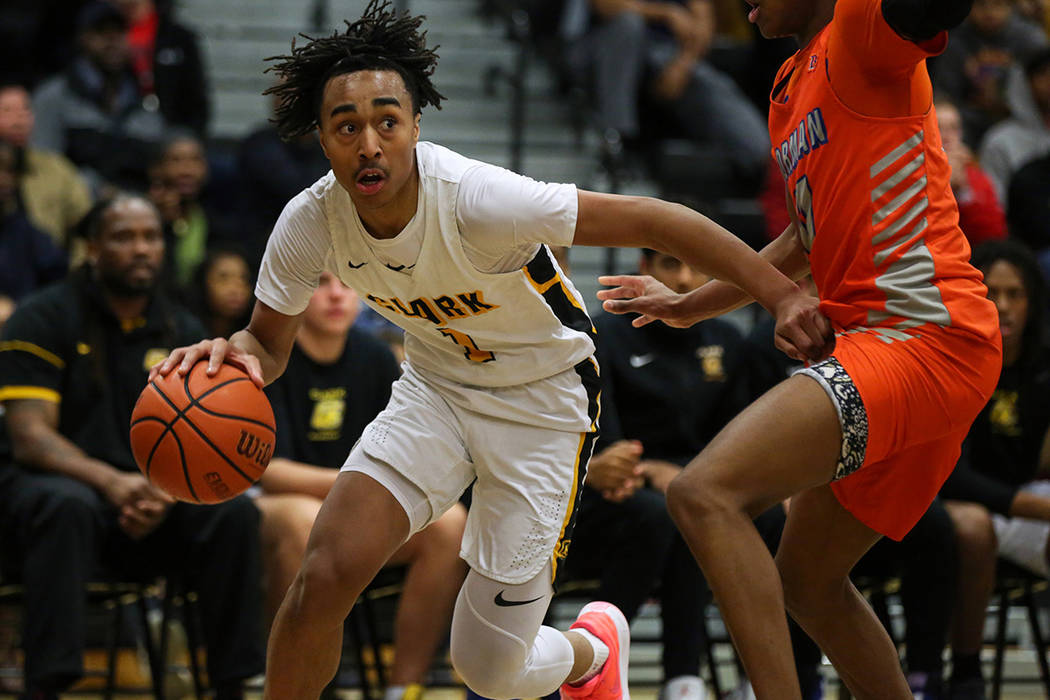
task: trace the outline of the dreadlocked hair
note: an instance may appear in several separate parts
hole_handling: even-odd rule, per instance
[[[280,83],[265,90],[264,95],[276,95],[280,101],[273,120],[281,137],[287,140],[306,134],[318,127],[321,102],[325,85],[330,78],[360,70],[393,70],[400,74],[412,99],[413,113],[418,114],[427,104],[439,108],[444,97],[436,90],[431,81],[438,57],[434,50],[425,47],[426,31],[419,31],[424,17],[395,12],[387,0],[370,0],[361,18],[354,22],[344,21],[347,30],[317,39],[300,33],[309,43],[297,48],[293,39],[290,55],[274,56],[264,60],[276,62],[265,71],[276,73],[281,79]]]

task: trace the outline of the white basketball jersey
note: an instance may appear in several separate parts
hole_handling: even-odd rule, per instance
[[[481,387],[512,386],[550,377],[572,367],[594,354],[594,330],[579,292],[563,274],[546,245],[540,246],[538,254],[520,270],[495,274],[479,272],[465,255],[456,216],[458,185],[463,174],[478,163],[435,144],[421,143],[416,149],[422,203],[416,217],[423,217],[424,230],[422,248],[414,267],[394,270],[376,258],[366,240],[367,235],[348,193],[333,180],[324,195],[324,205],[333,244],[332,271],[357,291],[371,308],[406,331],[405,355],[414,366],[453,381]]]

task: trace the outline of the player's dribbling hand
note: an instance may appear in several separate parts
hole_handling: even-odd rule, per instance
[[[834,351],[835,343],[834,331],[830,322],[819,309],[819,299],[800,291],[784,297],[773,311],[776,319],[775,344],[777,348],[793,359],[805,362],[815,362],[825,359]]]
[[[637,313],[641,314],[631,322],[634,327],[641,327],[655,320],[661,320],[667,325],[675,327],[687,327],[696,321],[692,319],[681,318],[681,309],[675,304],[683,296],[672,291],[663,284],[650,276],[625,275],[599,276],[599,283],[613,288],[597,291],[597,298],[603,302],[603,309],[614,314]]]
[[[239,367],[246,372],[254,384],[261,389],[265,384],[260,363],[257,357],[243,351],[223,338],[205,339],[193,345],[177,348],[164,360],[151,367],[148,380],[151,382],[159,376],[167,376],[173,369],[181,375],[185,375],[199,361],[206,357],[208,361],[207,376],[214,376],[224,362]]]

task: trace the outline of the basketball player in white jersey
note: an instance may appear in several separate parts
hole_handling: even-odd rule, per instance
[[[628,628],[621,613],[607,603],[590,603],[567,633],[542,625],[558,566],[567,552],[579,493],[598,424],[598,384],[592,326],[578,292],[561,273],[547,246],[585,245],[649,247],[664,251],[715,277],[737,283],[778,317],[778,345],[798,358],[821,358],[829,352],[830,329],[813,300],[740,241],[692,210],[660,201],[579,191],[572,185],[543,184],[419,140],[421,108],[443,100],[429,80],[437,60],[419,31],[422,18],[399,15],[373,0],[359,20],[331,37],[312,40],[277,62],[278,128],[287,139],[316,130],[333,170],[289,202],[274,229],[261,267],[252,321],[244,331],[175,350],[152,373],[184,372],[204,357],[213,373],[224,360],[245,368],[259,386],[272,381],[283,371],[299,321],[322,272],[329,271],[355,289],[370,307],[406,331],[404,374],[395,384],[389,405],[362,434],[317,517],[300,573],[285,598],[271,631],[265,695],[269,700],[315,699],[338,667],[342,622],[361,591],[406,538],[440,516],[473,481],[473,500],[460,553],[471,568],[457,601],[451,632],[452,663],[469,687],[487,698],[541,697],[559,688],[566,699],[627,700]]]

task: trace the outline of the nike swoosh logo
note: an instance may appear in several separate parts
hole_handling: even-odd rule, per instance
[[[511,601],[503,598],[503,591],[501,590],[494,599],[495,605],[502,607],[508,607],[524,605],[532,603],[542,599],[543,595],[530,600],[516,601]]]
[[[640,368],[650,363],[654,360],[654,355],[650,353],[643,355],[631,355],[629,358],[629,364],[634,368]]]
[[[352,269],[358,269],[362,267],[367,264],[367,261],[355,265],[353,262],[348,260],[347,262],[348,266]]]
[[[415,264],[411,265],[405,265],[395,266],[385,263],[383,264],[392,271],[399,272],[413,269],[415,266]]]

